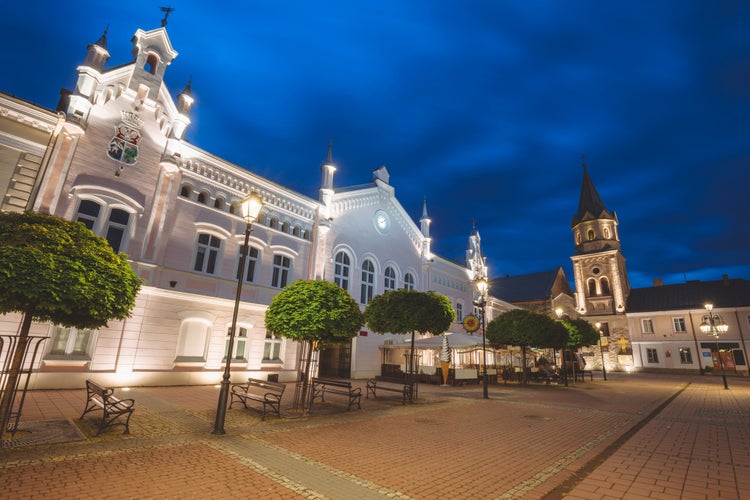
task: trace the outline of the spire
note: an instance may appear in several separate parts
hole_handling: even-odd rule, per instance
[[[430,238],[430,226],[431,220],[428,215],[426,203],[426,196],[424,197],[422,213],[420,220],[420,229],[422,233],[425,238]]]
[[[106,36],[108,32],[109,24],[108,24],[100,38],[95,42],[95,44],[105,50],[107,50],[107,45]]]
[[[573,219],[573,225],[580,223],[586,218],[586,214],[593,218],[613,218],[612,214],[608,212],[597,191],[591,179],[587,170],[585,159],[582,163],[583,171],[583,177],[577,214]]]
[[[333,165],[332,154],[332,137],[330,137],[329,140],[327,155],[325,164],[328,165]]]

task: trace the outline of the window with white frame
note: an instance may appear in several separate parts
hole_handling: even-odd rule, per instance
[[[388,266],[385,270],[384,275],[384,291],[391,290],[396,290],[396,272],[392,267]]]
[[[350,270],[350,258],[345,252],[341,251],[336,254],[334,262],[334,283],[344,290],[349,290]]]
[[[654,332],[653,323],[652,319],[648,318],[642,318],[641,321],[641,327],[642,333],[647,334],[653,334]]]
[[[275,255],[274,254],[271,287],[282,288],[288,284],[289,274],[291,266],[291,258],[279,254]]]
[[[259,256],[259,249],[255,247],[250,246],[247,255],[245,262],[244,282],[253,282],[255,269]],[[245,246],[240,246],[239,257],[237,269],[237,279],[239,279],[241,273],[240,266],[242,258],[242,253]]]
[[[55,326],[52,335],[49,353],[51,357],[89,358],[92,350],[91,348],[94,331],[89,329],[79,329],[71,327],[65,327]]]
[[[105,237],[115,252],[120,252],[127,235],[130,218],[130,213],[124,210],[117,208],[111,208],[107,214],[107,208],[95,201],[88,199],[82,199],[79,204],[78,210],[76,216],[76,220],[83,223],[88,228],[95,233]],[[102,215],[106,216],[106,220],[101,218]]]
[[[683,317],[673,317],[672,320],[673,322],[674,332],[679,332],[683,333],[686,332],[686,327],[685,318]]]
[[[691,364],[693,363],[692,356],[690,348],[682,347],[680,349],[679,347],[679,352],[680,360],[681,364]]]
[[[463,317],[462,304],[460,303],[456,303],[456,309],[455,307],[456,316],[456,320],[457,322],[461,322],[463,321]]]
[[[413,274],[409,272],[407,272],[404,276],[404,286],[403,288],[407,290],[414,290],[415,288],[415,280]]]
[[[650,363],[659,363],[658,354],[657,350],[653,348],[648,348],[646,349],[647,357],[647,362]]]
[[[233,353],[232,359],[236,361],[246,361],[246,354],[248,331],[246,327],[237,326],[234,340]],[[227,335],[224,352],[224,359],[226,359],[229,351],[229,347],[231,332],[231,324],[227,331]]]
[[[205,320],[189,318],[182,321],[178,338],[176,356],[176,361],[181,362],[201,362],[205,361],[205,355],[210,325]]]
[[[194,266],[194,271],[210,274],[214,274],[216,270],[216,266],[219,256],[221,245],[221,239],[216,236],[201,232],[198,236],[196,254]]]
[[[365,260],[362,265],[361,284],[360,303],[367,305],[372,299],[374,292],[375,271],[373,263],[369,260]]]
[[[263,356],[263,361],[267,362],[272,361],[280,362],[282,339],[277,337],[270,332],[266,331]]]

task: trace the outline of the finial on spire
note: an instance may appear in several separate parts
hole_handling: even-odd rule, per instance
[[[581,153],[580,158],[582,162],[582,166],[584,169],[585,170],[587,166],[586,161],[586,155]]]
[[[192,83],[192,74],[189,78],[189,80],[186,86],[183,90],[181,94],[190,95],[192,95],[192,91],[191,87]]]
[[[426,195],[424,196],[423,205],[422,215],[421,219],[429,219],[426,202]]]
[[[161,22],[161,26],[164,27],[167,25],[168,17],[170,13],[176,10],[177,9],[170,7],[172,6],[168,6],[166,7],[160,7],[160,10],[165,13],[165,15]]]
[[[99,39],[95,42],[95,45],[97,45],[102,48],[106,50],[107,46],[106,39],[106,37],[108,33],[109,25],[108,23],[103,33]]]

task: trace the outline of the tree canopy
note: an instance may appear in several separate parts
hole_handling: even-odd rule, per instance
[[[364,319],[370,329],[379,334],[391,333],[396,334],[417,333],[424,334],[441,334],[449,329],[455,318],[455,313],[449,299],[445,296],[432,291],[423,292],[412,290],[401,289],[388,291],[375,297],[365,308]]]
[[[504,313],[492,320],[487,326],[486,337],[492,347],[498,348],[504,345],[527,347],[551,348],[564,347],[568,341],[568,332],[562,324],[543,314],[523,309],[515,309]]]
[[[116,254],[106,240],[96,235],[81,223],[50,215],[31,212],[20,213],[2,212],[0,216],[0,313],[19,312],[39,322],[49,321],[66,327],[95,328],[105,326],[110,319],[122,319],[129,316],[142,283],[131,267],[124,254]]]
[[[363,324],[363,317],[358,305],[348,292],[331,282],[320,280],[298,280],[285,288],[273,299],[265,314],[265,324],[267,331],[275,335],[301,342],[318,342],[318,349],[328,344],[340,343],[355,336]]]
[[[596,328],[590,323],[584,319],[580,318],[570,320],[566,320],[566,322],[573,327],[568,329],[570,338],[566,346],[574,348],[595,345],[599,342],[600,335]]]

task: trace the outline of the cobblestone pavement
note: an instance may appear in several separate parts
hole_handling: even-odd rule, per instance
[[[628,499],[651,498],[750,498],[750,379],[730,377],[730,390],[724,390],[719,377],[677,376],[613,373],[606,382],[600,379],[563,386],[500,384],[489,387],[489,400],[482,399],[481,386],[447,387],[421,385],[417,404],[402,406],[397,395],[362,400],[362,410],[346,411],[346,403],[333,399],[314,406],[312,413],[304,417],[291,410],[291,386],[285,394],[283,418],[269,416],[263,422],[257,412],[236,406],[227,412],[225,436],[211,434],[219,391],[214,387],[137,388],[116,394],[137,400],[129,436],[117,426],[97,437],[94,417],[78,420],[85,398],[85,390],[31,391],[27,396],[20,433],[0,451],[0,492],[8,499],[46,498],[294,498],[367,499],[371,498],[458,499],[513,498]],[[53,432],[66,442],[38,441],[49,429],[39,424],[67,426],[69,432]]]

